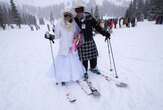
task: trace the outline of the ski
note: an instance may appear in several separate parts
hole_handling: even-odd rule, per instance
[[[93,95],[91,96],[97,97],[101,96],[100,92],[91,84],[93,83],[87,80],[82,80],[84,81],[78,81],[77,83],[84,92],[85,93],[88,95]]]
[[[78,100],[74,97],[72,95],[69,91],[67,94],[66,92],[66,99],[71,103],[73,103],[77,101]]]
[[[77,101],[77,100],[73,95],[71,92],[69,87],[68,86],[70,85],[65,85],[62,87],[65,87],[65,92],[66,100],[71,103],[73,103]]]
[[[85,95],[92,95],[92,92],[89,88],[86,82],[84,81],[77,81],[77,83],[83,92],[87,94]]]
[[[117,87],[125,88],[129,86],[125,83],[123,82],[121,82],[117,79],[107,75],[103,74],[105,72],[97,71],[91,71],[89,72],[95,73],[99,75],[107,81],[109,81],[107,82],[113,81]]]
[[[87,80],[89,79],[85,80],[87,84],[88,85],[90,90],[91,90],[93,96],[97,97],[101,96],[100,92],[97,90],[99,89],[97,89],[93,86],[92,82],[91,82]]]
[[[126,83],[118,81],[118,79],[116,79],[107,75],[101,73],[100,76],[102,76],[105,80],[109,82],[112,81],[114,82],[117,87],[123,88],[127,88],[128,86]]]

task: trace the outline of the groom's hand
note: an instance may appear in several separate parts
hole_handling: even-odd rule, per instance
[[[109,39],[110,40],[111,39],[110,36],[111,36],[110,33],[106,33],[105,37],[105,41],[107,41]]]

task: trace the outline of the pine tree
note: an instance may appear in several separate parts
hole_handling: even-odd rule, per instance
[[[139,19],[137,20],[143,21],[145,12],[145,5],[144,0],[135,0],[131,1],[131,2],[128,9],[127,9],[126,13],[126,17],[133,18],[131,17],[136,17]]]
[[[45,25],[44,19],[43,18],[39,18],[39,24],[41,25]]]
[[[0,8],[0,28],[1,26],[4,30],[4,24],[3,11],[1,5]]]
[[[9,15],[9,8],[8,8],[4,6],[3,5],[3,10],[2,8],[3,12],[4,24],[10,24],[10,19],[11,19]]]
[[[146,19],[148,19],[148,15],[149,15],[148,11],[150,8],[150,4],[149,0],[146,0],[144,4],[145,5],[144,8],[144,15]]]
[[[94,15],[94,16],[98,21],[100,19],[99,10],[98,6],[96,4]]]
[[[138,21],[143,21],[144,19],[144,8],[145,4],[144,6],[144,0],[137,0],[137,5],[136,16],[138,17]]]
[[[52,25],[54,22],[54,17],[52,11],[50,14],[50,21]]]
[[[37,21],[35,16],[31,16],[32,20],[32,24],[35,25],[37,24]]]
[[[152,16],[163,16],[163,0],[150,0],[150,5],[149,14]]]
[[[93,8],[91,8],[91,9],[91,15],[93,15],[94,17]]]
[[[10,0],[11,7],[11,11],[13,23],[19,26],[20,29],[21,27],[21,20],[20,15],[17,10],[16,6],[13,0]]]
[[[131,0],[131,2],[128,9],[126,11],[125,17],[129,17],[133,16],[134,10],[133,11],[134,6],[133,8],[133,2]]]

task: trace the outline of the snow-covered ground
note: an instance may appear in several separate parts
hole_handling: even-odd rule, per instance
[[[68,88],[73,91],[72,92],[77,98],[77,102],[72,104],[68,102],[65,98],[65,88],[55,85],[54,76],[53,74],[49,72],[51,67],[51,57],[49,45],[48,41],[44,39],[44,34],[46,30],[46,26],[39,31],[35,31],[33,32],[28,29],[24,28],[20,30],[16,30],[0,31],[0,110],[163,110],[163,74],[162,76],[163,70],[163,25],[156,25],[151,22],[144,22],[138,24],[137,28],[125,28],[114,30],[111,40],[116,62],[117,69],[119,76],[119,80],[120,80],[128,84],[128,88],[117,88],[112,81],[108,82],[103,79],[99,76],[90,73],[90,79],[97,88],[98,88],[102,95],[100,98],[96,98],[86,95],[75,83]],[[107,46],[100,34],[95,39],[98,47],[99,53],[98,65],[99,69],[111,75],[114,73],[109,72],[109,61],[108,57]],[[55,55],[56,55],[58,48],[58,42],[57,40],[53,47]]]

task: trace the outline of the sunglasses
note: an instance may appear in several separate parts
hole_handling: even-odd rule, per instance
[[[70,17],[74,16],[70,13],[64,13],[64,17],[67,18],[65,17]]]
[[[84,7],[78,7],[80,8],[75,8],[75,11],[76,13],[80,13],[84,12]]]

